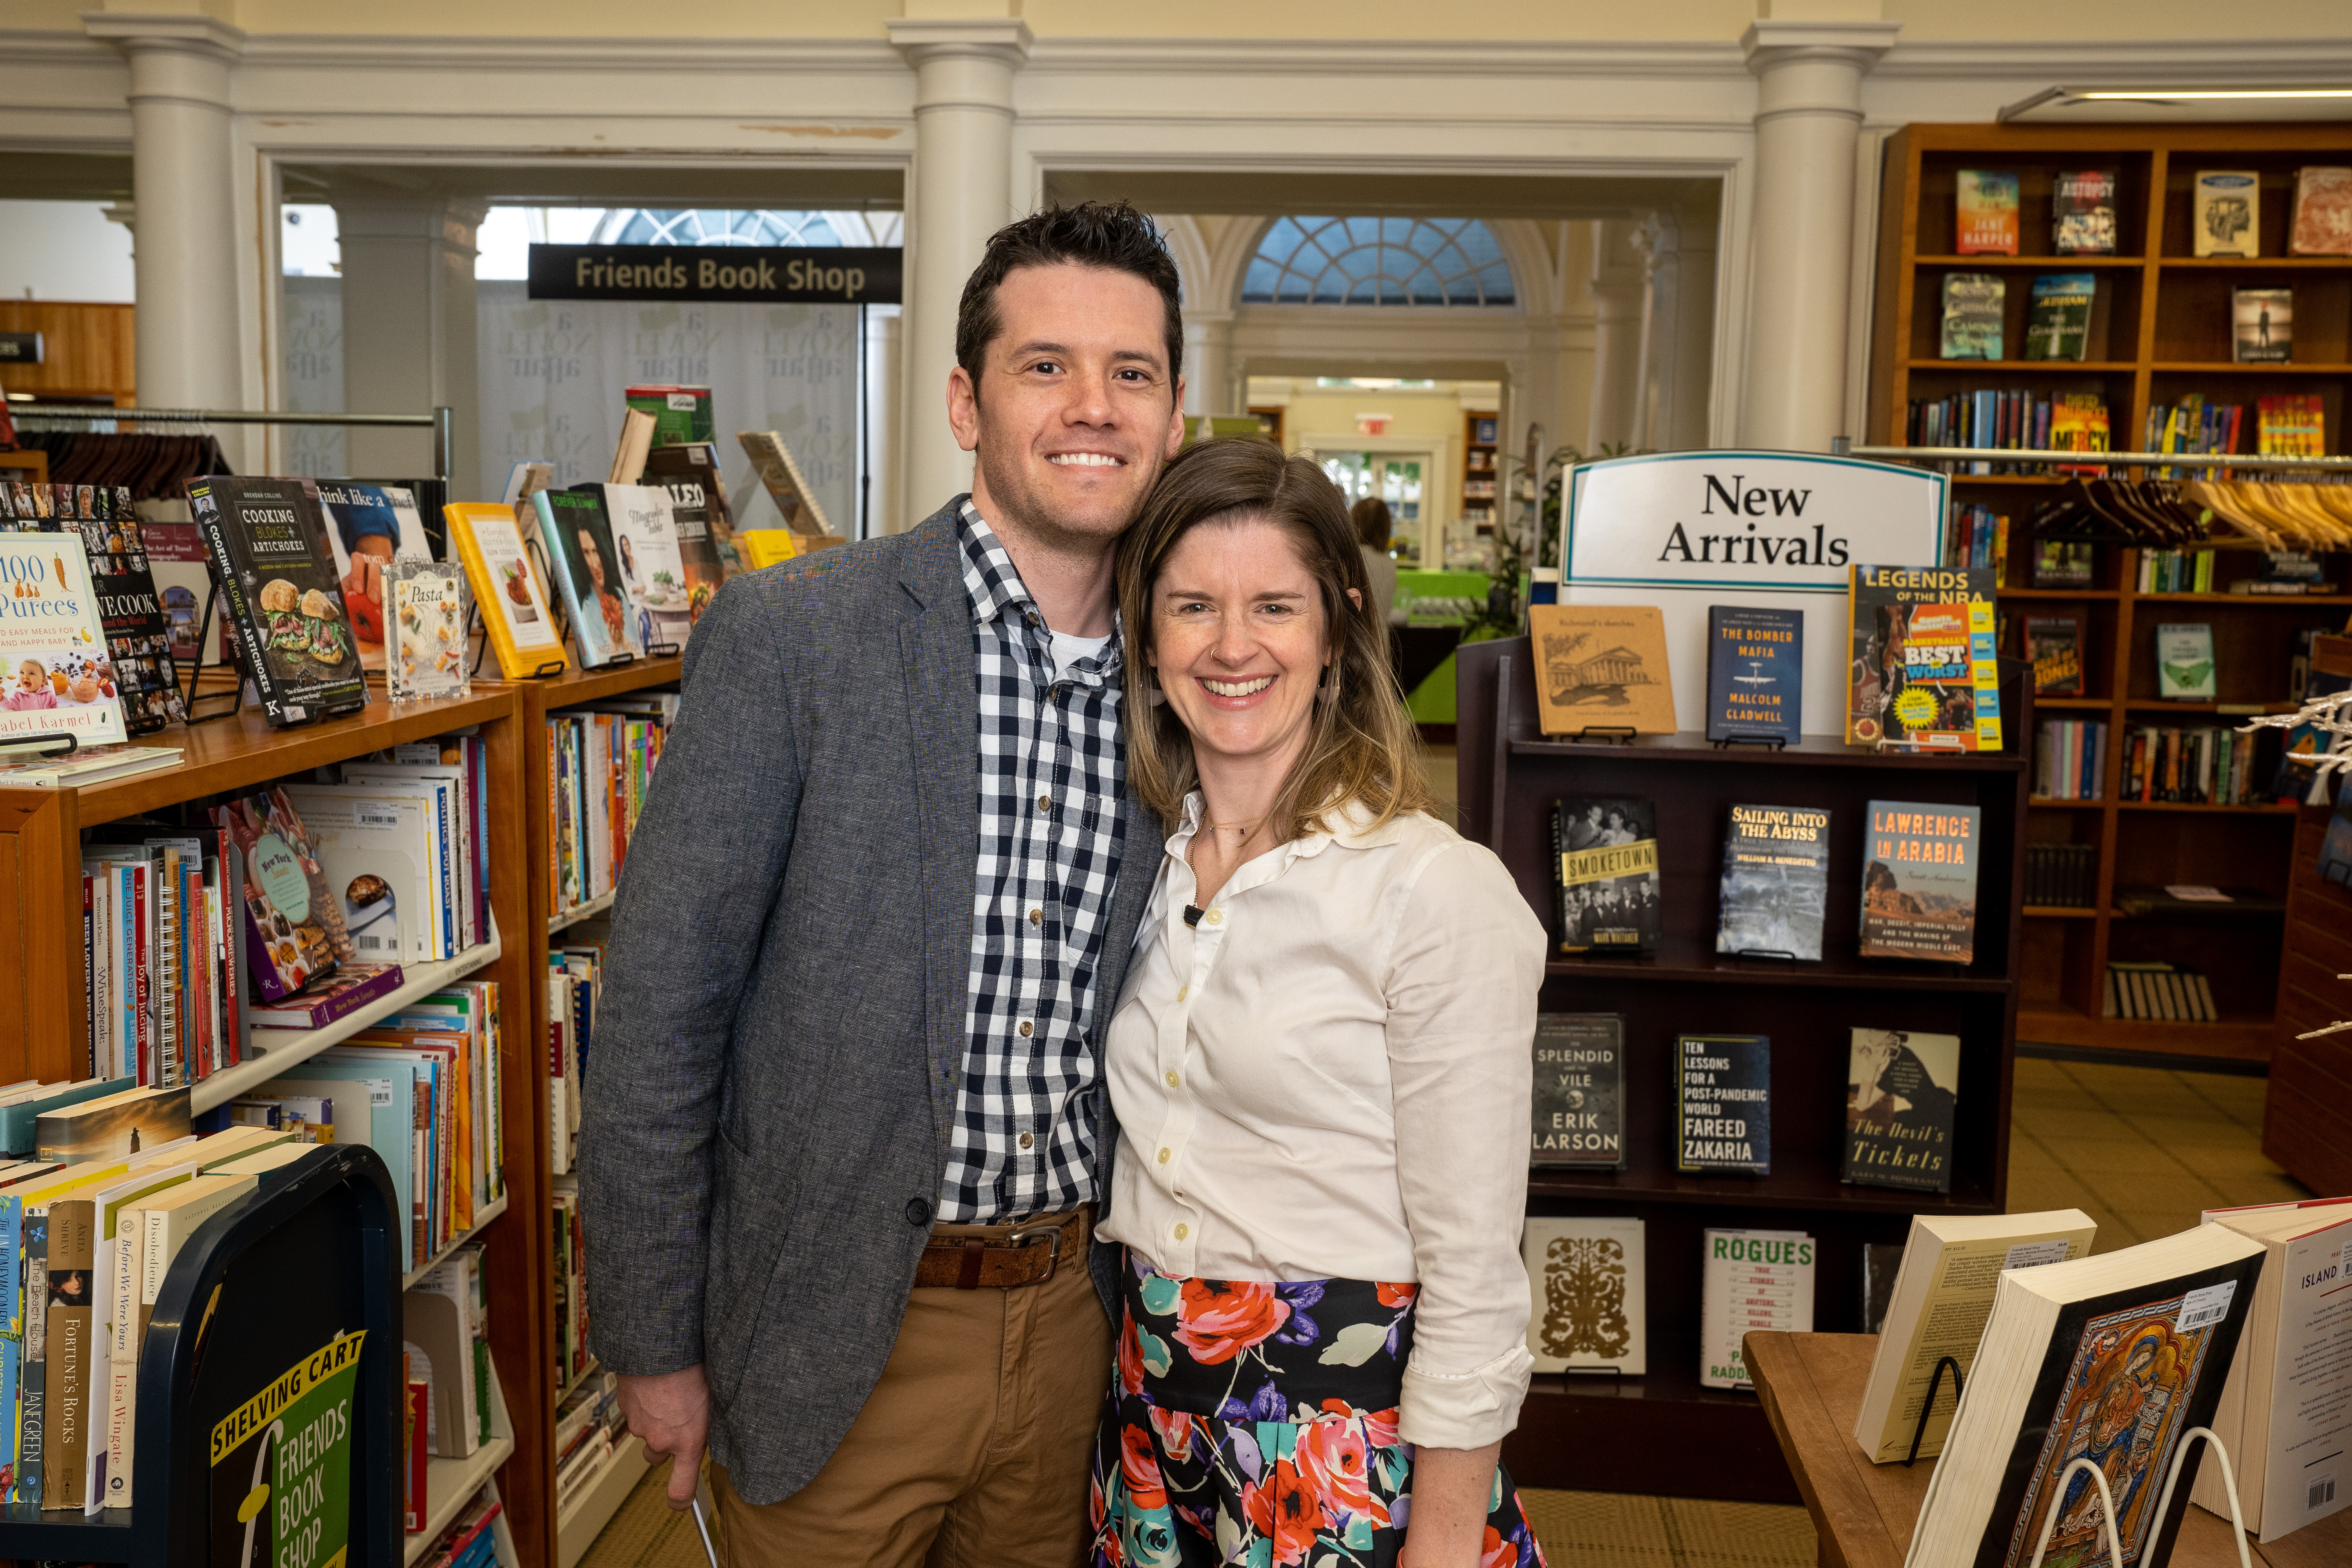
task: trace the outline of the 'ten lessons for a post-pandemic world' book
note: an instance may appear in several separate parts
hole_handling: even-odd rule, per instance
[[[1960,1041],[1958,1036],[1857,1027],[1852,1030],[1843,1180],[1852,1184],[1941,1194],[1949,1192],[1952,1180],[1952,1137],[1958,1100]]]
[[[1544,1014],[1538,1016],[1535,1037],[1530,1163],[1534,1166],[1623,1169],[1626,1163],[1623,1120],[1625,1071],[1622,1017],[1613,1014]]]
[[[1685,1036],[1676,1039],[1676,1169],[1686,1173],[1770,1174],[1770,1053],[1769,1037],[1759,1036]]]
[[[314,482],[299,479],[244,479],[215,475],[189,481],[188,497],[242,645],[244,674],[255,682],[268,723],[284,726],[365,706],[369,694],[346,612]]]
[[[1555,803],[1553,827],[1560,951],[1633,956],[1656,952],[1663,917],[1655,818],[1650,801],[1637,797],[1566,799]]]
[[[1830,815],[1825,809],[1734,804],[1725,842],[1717,951],[1720,953],[1784,954],[1805,962],[1822,959]]]
[[[1856,564],[1850,568],[1848,605],[1852,648],[1845,730],[1849,744],[1998,752],[2001,744],[1995,636],[1996,571],[1989,567],[1916,567]]]
[[[1964,964],[1972,962],[1981,807],[1873,800],[1867,808],[1859,951],[1861,957],[1914,959]]]
[[[0,598],[0,740],[47,733],[69,733],[83,746],[123,742],[127,735],[83,541],[78,532],[0,532],[0,574],[7,578],[6,595]]]
[[[1706,728],[1706,740],[1764,739],[1793,743],[1799,739],[1801,718],[1803,612],[1775,608],[1711,605],[1708,610],[1708,701]]]

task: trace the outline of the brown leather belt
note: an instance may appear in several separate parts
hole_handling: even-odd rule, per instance
[[[1044,1283],[1053,1278],[1065,1256],[1076,1258],[1083,1267],[1084,1251],[1090,1235],[1091,1205],[1059,1215],[1048,1215],[1013,1226],[937,1225],[921,1255],[914,1282],[916,1288],[935,1288],[1009,1289]]]

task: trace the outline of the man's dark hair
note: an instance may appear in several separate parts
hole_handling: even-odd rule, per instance
[[[1157,289],[1164,304],[1164,334],[1171,393],[1181,370],[1182,337],[1178,270],[1166,247],[1149,219],[1124,200],[1111,204],[1087,201],[1072,207],[1052,206],[1011,223],[992,235],[961,296],[956,336],[957,359],[979,392],[985,353],[1003,330],[995,300],[998,286],[1016,268],[1068,263],[1130,273]]]

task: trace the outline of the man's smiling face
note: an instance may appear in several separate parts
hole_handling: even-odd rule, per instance
[[[995,289],[995,310],[1003,330],[988,345],[977,385],[960,366],[950,381],[950,416],[961,446],[978,454],[973,501],[984,517],[1042,539],[1113,539],[1131,523],[1164,461],[1182,445],[1180,384],[1169,375],[1163,299],[1150,282],[1127,271],[1060,263],[1013,269]]]

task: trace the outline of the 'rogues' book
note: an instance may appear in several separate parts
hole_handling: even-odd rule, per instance
[[[1809,962],[1822,959],[1830,815],[1826,810],[1785,806],[1733,805],[1725,844],[1717,952],[1786,955]]]
[[[1770,1173],[1770,1057],[1769,1037],[1746,1036],[1683,1036],[1676,1041],[1676,1169],[1686,1173],[1730,1173],[1767,1175]]]
[[[1554,803],[1553,829],[1560,951],[1633,956],[1655,952],[1660,939],[1663,917],[1657,839],[1652,804],[1644,798],[1571,798]]]
[[[1623,1169],[1627,1162],[1623,1127],[1624,1085],[1623,1020],[1615,1014],[1543,1014],[1538,1016],[1535,1037],[1530,1163],[1533,1166]]]
[[[1852,1030],[1844,1155],[1841,1180],[1856,1184],[1943,1194],[1950,1192],[1952,1141],[1958,1096],[1960,1039],[1956,1036],[1859,1028]]]
[[[189,500],[241,645],[243,671],[257,686],[268,722],[283,726],[363,707],[369,694],[345,609],[314,481],[299,479],[245,479],[214,475],[188,482]]]
[[[1977,898],[1978,844],[1982,814],[1978,806],[1873,801],[1868,804],[1859,950],[1861,957],[1917,959],[1963,964],[1972,962]]]
[[[1708,689],[1706,736],[1710,742],[1734,739],[1777,740],[1793,744],[1799,738],[1801,717],[1803,612],[1775,608],[1711,605],[1708,611]]]
[[[1817,1246],[1814,1237],[1804,1232],[1708,1228],[1704,1233],[1700,1380],[1704,1387],[1752,1391],[1753,1383],[1744,1359],[1744,1337],[1754,1331],[1809,1333],[1812,1331]]]

